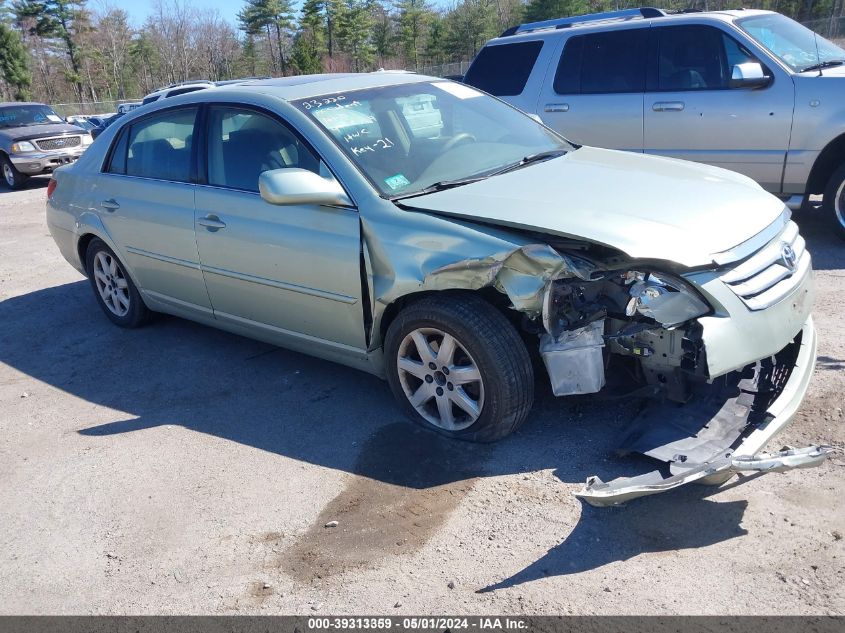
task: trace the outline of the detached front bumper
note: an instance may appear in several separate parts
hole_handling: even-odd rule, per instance
[[[575,495],[595,506],[615,505],[639,497],[666,491],[694,481],[705,483],[721,483],[738,471],[781,472],[785,470],[819,465],[833,449],[819,446],[759,454],[760,450],[790,423],[806,394],[816,361],[817,337],[813,322],[809,316],[798,337],[771,360],[766,359],[732,374],[713,384],[702,386],[692,403],[684,406],[656,405],[632,426],[625,439],[624,452],[637,451],[665,462],[669,468],[633,477],[604,482],[599,477],[589,477],[585,487]]]
[[[35,152],[24,154],[12,154],[9,158],[19,172],[28,175],[37,175],[50,173],[59,167],[75,162],[84,152],[87,147],[81,146],[72,150],[68,150],[52,152]]]

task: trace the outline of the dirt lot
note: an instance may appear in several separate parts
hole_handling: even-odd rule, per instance
[[[632,461],[613,457],[614,440],[639,406],[632,402],[606,403],[590,397],[556,400],[544,390],[527,425],[516,435],[493,446],[467,446],[420,432],[403,419],[383,382],[362,373],[165,316],[143,329],[125,332],[111,325],[99,311],[87,282],[59,257],[44,222],[44,179],[17,193],[0,192],[0,613],[144,614],[149,613],[382,613],[845,614],[845,460],[840,453],[820,469],[737,479],[719,489],[694,486],[608,510],[584,506],[571,495],[591,473],[607,480],[628,471]],[[843,396],[845,392],[845,247],[817,217],[799,218],[818,268],[820,357],[808,399],[782,444],[845,443]]]

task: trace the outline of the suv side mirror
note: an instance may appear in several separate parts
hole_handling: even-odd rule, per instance
[[[765,75],[762,65],[757,62],[748,62],[739,64],[733,66],[730,84],[730,88],[758,88],[766,86],[771,82],[772,78]]]
[[[261,196],[266,202],[276,205],[287,205],[310,204],[336,206],[352,206],[352,202],[337,181],[324,178],[313,172],[299,168],[281,168],[260,173],[258,185]]]

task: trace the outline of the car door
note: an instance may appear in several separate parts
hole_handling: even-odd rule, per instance
[[[211,105],[207,112],[205,156],[207,160],[205,184],[198,185],[196,199],[196,237],[206,283],[216,319],[259,330],[283,344],[296,346],[296,342],[319,341],[350,350],[362,350],[366,347],[363,320],[359,218],[355,209],[308,204],[277,206],[264,201],[258,191],[258,178],[263,171],[292,167],[308,169],[329,178],[334,178],[319,157],[301,137],[274,115],[265,111],[229,105]]]
[[[545,123],[572,141],[581,144],[640,152],[643,148],[643,94],[645,86],[648,27],[607,30],[603,32],[571,36],[565,40],[555,72],[548,77],[541,91],[537,111]]]
[[[93,194],[95,206],[106,230],[143,291],[153,298],[177,309],[195,309],[210,314],[211,308],[200,267],[194,231],[194,202],[195,186],[192,182],[194,128],[199,110],[195,107],[182,107],[157,112],[126,125],[116,137],[104,170],[98,178]]]
[[[773,81],[764,88],[730,88],[733,65],[759,61],[748,48],[723,30],[709,25],[653,26],[654,43],[650,59],[644,123],[645,152],[706,163],[744,173],[772,192],[780,191],[785,154],[788,149],[794,103],[794,93],[791,79],[779,69],[766,68],[765,72],[773,77]]]

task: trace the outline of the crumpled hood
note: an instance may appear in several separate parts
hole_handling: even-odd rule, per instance
[[[84,133],[86,131],[77,126],[66,123],[51,124],[27,126],[22,126],[0,129],[0,138],[6,137],[12,141],[34,138],[41,138],[53,135],[76,134]]]
[[[750,239],[778,219],[784,211],[784,204],[747,177],[722,169],[690,162],[589,147],[583,147],[561,157],[467,185],[410,199],[403,205],[458,217],[588,240],[616,248],[634,258],[668,260],[689,267],[713,264],[713,255],[730,249]]]

